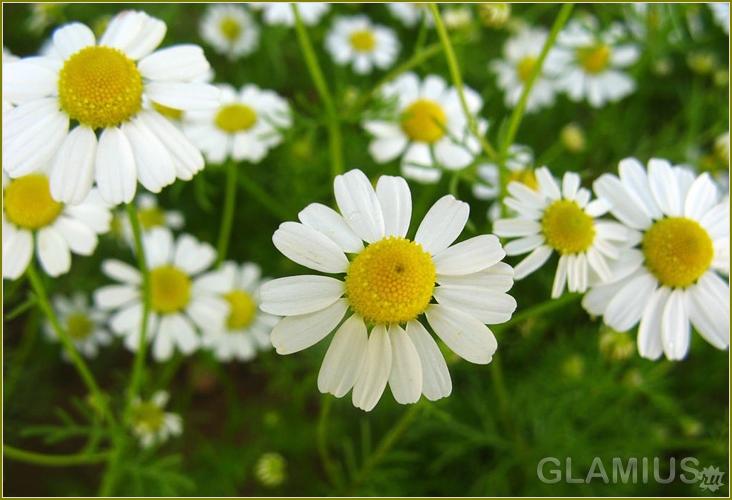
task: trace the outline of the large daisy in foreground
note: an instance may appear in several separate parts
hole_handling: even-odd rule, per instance
[[[180,110],[208,109],[217,106],[219,90],[209,84],[194,82],[208,73],[209,65],[201,48],[195,45],[178,45],[153,52],[165,36],[166,24],[142,12],[124,11],[113,18],[98,43],[92,29],[80,23],[71,23],[56,30],[53,35],[53,48],[47,56],[31,57],[3,65],[3,98],[18,106],[3,114],[3,166],[12,179],[38,171],[51,163],[50,186],[53,199],[72,204],[83,202],[95,181],[103,200],[110,203],[130,202],[134,196],[138,181],[151,192],[158,192],[177,178],[188,180],[205,165],[202,155],[178,130],[155,109],[154,104]]]
[[[691,324],[711,345],[724,350],[729,346],[730,311],[729,302],[729,282],[720,275],[729,275],[729,198],[720,201],[720,193],[707,173],[694,178],[692,173],[661,159],[649,159],[647,171],[638,160],[631,158],[619,162],[619,177],[606,173],[593,184],[596,194],[612,206],[611,212],[619,221],[643,233],[639,247],[627,250],[619,258],[610,281],[592,288],[584,298],[583,305],[590,314],[601,315],[607,324],[618,331],[626,331],[638,324],[638,351],[643,358],[657,359],[664,353],[669,360],[685,359],[689,349]]]
[[[336,329],[318,376],[319,391],[341,397],[353,389],[352,399],[355,406],[368,411],[376,405],[388,383],[397,402],[404,404],[415,403],[423,393],[427,399],[436,400],[450,395],[452,384],[445,360],[424,322],[458,355],[472,363],[488,364],[497,348],[496,338],[486,324],[503,323],[509,319],[516,307],[515,299],[505,293],[512,287],[513,269],[501,261],[505,254],[497,238],[492,235],[481,235],[453,245],[468,220],[469,206],[449,195],[438,200],[426,214],[414,237],[407,238],[412,209],[410,189],[402,177],[381,176],[375,189],[362,171],[354,170],[336,177],[333,187],[340,214],[325,205],[311,204],[299,213],[300,223],[284,222],[273,236],[274,245],[288,258],[311,269],[340,277],[310,275],[279,278],[263,284],[260,291],[263,311],[284,317],[273,329],[270,339],[279,354],[290,354],[312,346]]]

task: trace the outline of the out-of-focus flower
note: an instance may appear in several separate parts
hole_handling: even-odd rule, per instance
[[[326,37],[325,46],[337,64],[344,65],[351,64],[355,72],[359,74],[366,74],[371,72],[374,66],[380,69],[388,69],[394,62],[400,49],[400,43],[394,31],[387,27],[373,24],[368,17],[361,15],[335,18],[333,27]]]
[[[163,412],[170,395],[165,391],[158,391],[148,400],[135,399],[132,408],[132,432],[139,439],[140,445],[144,448],[148,448],[156,444],[160,444],[172,437],[180,435],[183,430],[182,418],[177,413]]]
[[[509,21],[511,12],[511,7],[509,3],[479,3],[477,6],[478,16],[482,24],[487,27],[495,29],[503,27]]]
[[[52,298],[52,304],[59,322],[68,335],[77,350],[84,356],[88,358],[95,358],[100,346],[108,345],[112,341],[112,337],[106,327],[107,313],[90,306],[86,295],[79,291],[69,297],[58,295]],[[58,342],[57,334],[50,321],[45,321],[44,330],[49,339]],[[64,350],[64,357],[69,360],[68,355]]]
[[[295,26],[295,17],[290,3],[273,3],[253,2],[248,5],[254,9],[258,9],[262,10],[263,19],[266,24],[271,25]],[[305,25],[316,25],[320,20],[329,10],[331,4],[316,2],[307,2],[303,3],[296,3],[300,17]]]
[[[387,3],[386,5],[391,15],[399,20],[406,27],[411,28],[423,22],[429,27],[434,27],[434,20],[426,4],[424,3],[416,3],[399,2],[395,3]]]
[[[209,44],[219,53],[226,55],[231,61],[250,54],[255,51],[259,43],[260,32],[259,28],[246,8],[239,4],[211,4],[207,9],[199,24],[200,37]]]

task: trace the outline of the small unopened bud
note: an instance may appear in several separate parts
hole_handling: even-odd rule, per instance
[[[572,153],[580,153],[586,148],[586,138],[583,130],[577,123],[570,123],[563,127],[560,133],[560,139],[565,148]]]
[[[502,28],[510,18],[511,8],[510,4],[506,3],[485,3],[477,5],[478,15],[483,25],[489,28]]]
[[[443,13],[443,20],[447,29],[450,30],[459,30],[469,26],[473,19],[473,15],[471,11],[468,7],[464,6],[462,7],[453,7],[445,9]]]
[[[631,357],[635,350],[635,343],[627,332],[618,332],[609,328],[601,333],[599,340],[599,350],[609,360],[618,362],[623,361]]]
[[[270,452],[262,455],[255,464],[255,476],[262,485],[269,487],[275,487],[280,485],[285,481],[287,476],[286,472],[287,464],[283,456],[278,453]]]
[[[687,58],[687,64],[692,71],[699,74],[708,74],[715,70],[717,65],[716,57],[712,53],[704,52],[692,52]]]
[[[566,377],[572,379],[581,379],[585,370],[585,358],[579,354],[574,354],[565,359],[561,366],[562,374]]]

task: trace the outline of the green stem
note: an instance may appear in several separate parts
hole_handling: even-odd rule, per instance
[[[126,436],[123,429],[122,433],[118,433],[113,441],[114,445],[114,449],[109,453],[109,463],[101,482],[98,497],[110,497],[112,496],[120,475],[120,467],[122,460],[123,452],[126,441]]]
[[[580,299],[583,294],[575,293],[567,293],[558,298],[546,301],[540,303],[527,309],[522,310],[520,313],[514,315],[508,322],[497,325],[490,325],[493,331],[500,331],[528,319],[535,317],[539,317],[554,310],[561,308]]]
[[[292,2],[291,6],[295,19],[295,27],[298,38],[310,75],[325,106],[328,117],[328,127],[331,161],[331,171],[333,177],[342,173],[344,169],[342,138],[338,115],[334,100],[329,90],[316,56],[309,36],[300,16],[297,4]]]
[[[343,485],[335,464],[330,454],[327,442],[328,420],[333,398],[329,395],[324,395],[322,399],[323,401],[320,411],[317,427],[317,439],[318,451],[326,473],[330,481],[338,491],[342,491]]]
[[[3,384],[2,390],[3,400],[5,401],[9,400],[11,395],[25,372],[23,367],[25,367],[33,346],[37,337],[39,322],[39,318],[38,309],[31,311],[26,321],[20,344],[15,351],[10,359],[14,369],[8,371]],[[30,304],[37,305],[37,301],[29,301]]]
[[[250,196],[256,200],[267,210],[281,221],[288,221],[292,216],[282,206],[280,202],[268,193],[257,183],[246,176],[246,172],[243,170],[238,171],[238,182],[247,192]]]
[[[475,119],[468,107],[464,92],[462,78],[459,66],[449,37],[436,4],[430,2],[428,5],[431,11],[435,21],[435,27],[441,42],[447,61],[453,82],[458,92],[462,108],[467,119],[470,130],[480,143],[485,154],[491,159],[497,159],[497,154],[494,148],[480,132]]]
[[[217,248],[217,255],[216,266],[220,265],[225,259],[227,255],[236,203],[237,185],[237,176],[239,167],[233,160],[229,160],[226,165],[226,180],[224,206],[221,223]]]
[[[110,456],[110,452],[102,452],[91,454],[57,455],[49,455],[22,450],[3,443],[3,456],[18,461],[44,466],[59,466],[82,465],[103,463],[108,460]]]

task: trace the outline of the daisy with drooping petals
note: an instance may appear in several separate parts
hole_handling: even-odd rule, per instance
[[[185,355],[192,354],[201,344],[197,328],[202,331],[222,329],[229,312],[229,305],[220,295],[225,289],[225,282],[216,274],[199,275],[213,264],[216,256],[215,250],[208,243],[201,243],[191,236],[183,233],[174,243],[170,230],[163,228],[155,228],[143,235],[143,245],[151,283],[151,309],[148,319],[148,330],[147,339],[152,342],[152,355],[155,360],[164,361],[170,358],[176,348]],[[103,261],[102,270],[105,275],[123,284],[100,287],[94,294],[95,304],[105,310],[117,310],[110,316],[110,327],[116,333],[124,337],[124,345],[133,352],[139,348],[143,308],[142,299],[142,275],[138,270],[118,260],[111,259]]]
[[[183,227],[185,220],[183,215],[180,211],[174,210],[167,211],[161,208],[155,195],[148,193],[139,193],[135,201],[136,211],[141,227],[143,231],[148,231],[156,227],[166,227],[177,231]],[[117,225],[117,234],[121,236],[130,246],[134,246],[134,234],[126,210],[123,210],[115,215],[115,222]]]
[[[230,158],[236,161],[248,160],[253,163],[258,163],[265,157],[269,149],[279,144],[283,139],[281,131],[291,126],[292,122],[291,111],[287,101],[271,90],[262,90],[253,84],[247,84],[238,91],[226,84],[220,84],[221,96],[219,107],[211,110],[192,112],[185,115],[183,128],[188,137],[201,149],[209,162],[220,163]]]
[[[503,323],[510,318],[516,306],[515,300],[506,293],[513,284],[511,267],[500,261],[505,254],[497,238],[492,235],[481,235],[453,245],[468,219],[469,205],[448,195],[438,200],[427,213],[412,239],[407,238],[412,209],[410,189],[401,177],[380,176],[375,189],[361,170],[352,170],[334,180],[335,196],[340,212],[315,202],[299,213],[300,223],[285,221],[275,233],[272,241],[285,256],[306,267],[328,274],[345,274],[343,279],[318,275],[293,276],[273,280],[261,286],[261,310],[284,317],[273,329],[270,339],[279,354],[292,354],[315,344],[337,329],[323,362],[318,379],[319,391],[341,397],[353,389],[352,402],[356,406],[368,412],[376,405],[388,383],[396,401],[402,404],[415,403],[423,393],[427,399],[436,400],[451,394],[452,386],[446,363],[436,343],[423,324],[423,318],[449,348],[468,361],[479,364],[489,364],[497,347],[496,339],[486,324]]]
[[[535,170],[538,189],[534,190],[519,182],[511,182],[508,187],[509,196],[503,202],[517,213],[515,217],[496,220],[494,227],[495,234],[504,237],[519,238],[506,244],[505,248],[507,255],[519,255],[532,252],[515,267],[515,279],[522,279],[542,266],[555,251],[560,255],[551,294],[551,298],[558,298],[567,286],[569,292],[585,292],[592,278],[607,279],[611,276],[608,260],[618,258],[620,246],[633,236],[624,226],[615,222],[595,219],[608,211],[610,205],[600,200],[590,201],[590,191],[580,186],[580,176],[573,172],[565,173],[560,186],[545,166]]]
[[[102,201],[96,189],[91,190],[83,203],[74,206],[66,205],[53,199],[50,192],[48,179],[42,172],[11,179],[2,171],[3,194],[2,237],[3,255],[2,260],[3,278],[18,279],[26,270],[35,251],[42,268],[49,276],[56,277],[69,271],[71,264],[71,253],[88,256],[94,252],[98,242],[98,235],[108,231],[112,217],[108,205]]]
[[[239,266],[233,262],[224,262],[219,270],[212,272],[220,274],[225,286],[225,291],[223,296],[230,306],[230,313],[226,319],[225,328],[221,330],[207,330],[203,337],[203,346],[212,350],[218,360],[226,362],[233,360],[246,361],[254,358],[257,351],[272,347],[268,337],[272,329],[280,319],[259,310],[259,289],[262,283],[266,281],[261,276],[261,269],[255,263],[244,263]]]
[[[602,316],[606,324],[618,331],[626,331],[638,324],[638,352],[643,358],[658,359],[663,353],[670,361],[686,358],[690,343],[690,325],[694,326],[703,338],[718,349],[728,349],[730,324],[729,283],[719,275],[729,276],[729,197],[720,201],[720,193],[707,173],[696,177],[689,171],[661,159],[649,159],[647,171],[635,157],[620,161],[619,176],[605,174],[594,182],[594,192],[611,206],[611,214],[629,227],[642,233],[639,247],[626,250],[619,258],[607,283],[592,287],[583,300],[583,306],[590,314]]]
[[[140,445],[144,448],[148,448],[155,444],[161,444],[171,437],[180,435],[183,429],[181,415],[164,411],[170,395],[165,391],[158,391],[148,400],[141,400],[138,396],[133,403],[132,410],[132,432],[139,439]]]
[[[261,9],[263,13],[263,19],[266,24],[273,25],[295,26],[295,17],[290,3],[277,3],[253,2],[248,5],[255,9]],[[312,25],[317,24],[320,20],[329,10],[331,4],[316,2],[295,3],[304,25]]]
[[[374,66],[380,69],[387,69],[392,65],[396,58],[400,49],[400,45],[395,33],[389,28],[373,24],[364,14],[350,17],[340,17],[335,20],[332,29],[326,37],[325,46],[337,64],[343,65],[352,64],[354,71],[359,74],[366,74],[371,72]]]
[[[112,343],[112,337],[106,326],[107,314],[90,306],[86,295],[79,291],[68,297],[59,295],[52,298],[52,305],[59,321],[77,350],[84,356],[88,358],[95,358],[100,347]],[[46,320],[44,327],[45,334],[50,340],[58,342],[57,334],[51,323]],[[64,357],[68,360],[68,354],[64,351]]]
[[[113,18],[98,43],[90,27],[72,22],[54,31],[51,55],[27,58],[3,65],[3,96],[18,106],[3,114],[3,166],[12,179],[35,172],[51,164],[49,176],[53,199],[73,204],[83,201],[95,182],[103,199],[109,203],[131,202],[138,182],[151,192],[158,192],[177,178],[188,180],[205,166],[202,155],[184,136],[153,107],[153,103],[181,110],[209,109],[218,105],[218,90],[213,86],[195,81],[210,69],[201,47],[193,45],[178,45],[153,52],[163,39],[166,29],[165,23],[142,12],[125,11]]]
[[[411,28],[422,22],[426,23],[426,26],[430,27],[434,27],[434,20],[425,3],[416,3],[398,2],[396,3],[388,3],[386,5],[392,16],[398,19],[406,27]]]
[[[558,36],[556,45],[548,55],[546,61],[547,72],[556,76],[554,82],[556,88],[567,93],[570,99],[577,102],[586,99],[592,107],[602,107],[605,103],[618,101],[635,91],[636,85],[632,77],[625,73],[623,69],[635,63],[640,55],[640,48],[633,43],[620,44],[626,33],[622,25],[614,22],[608,30],[601,32],[596,18],[588,16],[581,21],[577,19],[570,21],[565,29]]]
[[[385,100],[397,100],[397,119],[364,121],[363,126],[374,138],[369,146],[369,152],[378,163],[388,162],[403,154],[401,161],[402,176],[422,182],[437,182],[441,176],[441,170],[437,166],[450,170],[458,170],[469,166],[480,149],[479,140],[469,131],[467,119],[463,111],[458,93],[455,88],[448,88],[444,79],[436,75],[429,75],[421,82],[416,74],[410,72],[402,75],[382,88],[382,94]],[[479,94],[468,87],[463,88],[469,112],[474,116],[482,107],[483,103]],[[477,119],[479,134],[485,134],[489,123],[483,119]]]
[[[258,46],[260,33],[259,28],[250,14],[242,5],[234,4],[212,4],[207,9],[199,25],[199,30],[201,38],[212,46],[217,52],[225,55],[231,60],[251,54]]]

